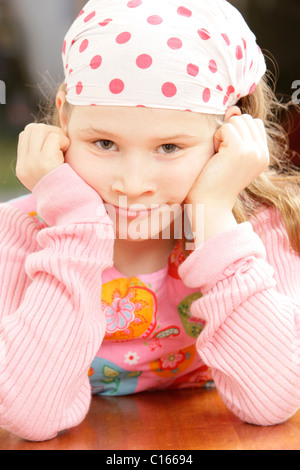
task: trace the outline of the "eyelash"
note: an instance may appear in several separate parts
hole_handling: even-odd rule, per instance
[[[104,139],[96,141],[95,140],[94,144],[98,149],[100,151],[108,152],[114,150],[109,149],[105,149],[101,147],[100,147],[96,144],[103,143],[110,143],[115,145],[114,142],[113,142],[109,140]],[[171,153],[166,152],[163,154],[170,155],[171,155],[176,152],[183,149],[174,144],[165,144],[158,147],[173,147],[177,149],[173,152],[169,152]]]

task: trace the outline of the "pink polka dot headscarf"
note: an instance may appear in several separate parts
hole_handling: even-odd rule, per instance
[[[238,11],[225,0],[90,0],[83,9],[66,35],[63,48],[63,58],[68,102],[75,105],[141,106],[155,108],[182,110],[212,114],[224,114],[228,107],[237,103],[240,98],[252,93],[266,70],[265,60],[253,34]]]

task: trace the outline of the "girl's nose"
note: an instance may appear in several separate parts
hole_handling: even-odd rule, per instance
[[[153,195],[156,190],[156,186],[153,180],[153,172],[147,163],[127,158],[123,165],[120,166],[115,174],[111,189],[114,192],[126,196],[132,204],[143,196]]]
[[[131,178],[126,181],[120,178],[115,180],[112,186],[112,191],[120,195],[126,196],[132,203],[138,200],[143,196],[148,196],[154,194],[155,192],[154,186],[146,183],[141,180],[135,181]]]

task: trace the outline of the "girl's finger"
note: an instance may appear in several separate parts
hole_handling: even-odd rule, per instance
[[[26,138],[25,135],[24,131],[20,133],[18,138],[17,153],[18,158],[20,158],[20,155],[24,153],[25,141]],[[27,148],[27,145],[26,146]]]
[[[260,119],[253,119],[252,128],[252,133],[256,142],[259,143],[260,148],[261,152],[261,156],[266,158],[267,164],[269,164],[270,160],[268,143],[267,136],[264,124],[262,120]]]
[[[244,140],[249,140],[252,136],[251,132],[249,128],[248,121],[245,120],[245,115],[241,115],[243,116],[234,116],[230,118],[228,122],[234,126],[237,130],[239,133],[240,137]]]
[[[216,153],[219,151],[221,145],[228,146],[230,143],[240,141],[241,137],[239,132],[235,126],[231,123],[228,122],[218,128],[215,133],[213,138],[214,140],[214,145]]]
[[[69,149],[70,143],[71,143],[69,138],[65,135],[63,135],[61,141],[61,148],[60,146],[61,150],[65,153]]]
[[[248,115],[243,115],[242,118],[243,118],[243,122],[247,125],[251,138],[258,144],[263,143],[262,140],[262,136],[261,131],[258,126],[256,120],[253,119],[252,116]]]
[[[52,135],[53,134],[58,136],[59,140],[58,139],[59,145],[59,149],[65,152],[67,151],[70,145],[70,141],[68,137],[64,131],[60,128],[52,126],[48,126],[48,135]]]
[[[33,128],[32,124],[30,124],[25,127],[24,131],[20,134],[19,139],[17,151],[18,155],[18,159],[25,158],[29,151],[31,135],[33,130]]]
[[[267,135],[265,126],[262,120],[260,119],[254,119],[254,122],[256,126],[258,129],[259,133],[261,137],[265,143],[266,145],[267,143]]]
[[[65,136],[60,135],[52,132],[47,137],[44,143],[42,151],[44,159],[49,162],[53,162],[54,166],[59,162],[62,163],[64,162],[64,154],[63,149],[66,145]]]
[[[42,149],[48,134],[47,126],[43,124],[36,124],[34,128],[31,133],[30,140],[30,152],[32,156],[38,156],[40,153]]]

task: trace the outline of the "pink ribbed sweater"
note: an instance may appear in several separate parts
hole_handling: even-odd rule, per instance
[[[91,388],[88,376],[90,366],[98,351],[105,334],[106,324],[101,308],[100,292],[103,271],[113,266],[113,228],[98,194],[83,181],[68,165],[64,164],[45,177],[33,190],[38,213],[50,227],[39,230],[33,219],[13,204],[0,204],[0,426],[26,439],[39,441],[54,438],[59,431],[78,425],[88,413],[91,396]],[[300,405],[300,257],[290,248],[288,237],[278,212],[267,208],[259,216],[260,223],[253,221],[241,224],[208,240],[185,260],[179,268],[179,274],[185,286],[199,289],[204,296],[193,302],[191,314],[204,320],[206,325],[197,341],[197,349],[201,358],[211,369],[214,381],[224,402],[240,419],[253,424],[269,425],[283,422],[295,413]]]

